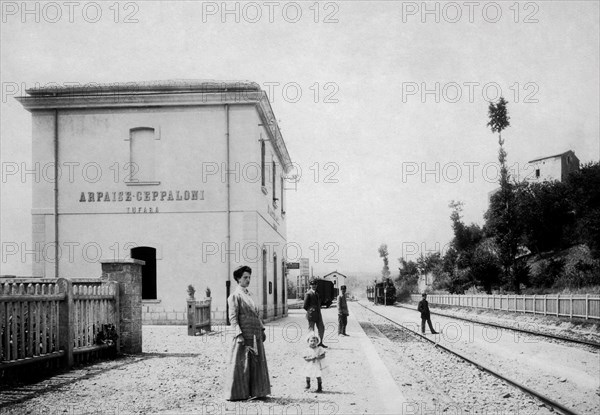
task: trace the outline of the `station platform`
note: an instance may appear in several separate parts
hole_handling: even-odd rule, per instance
[[[265,347],[272,388],[270,399],[235,402],[225,401],[223,394],[223,386],[232,336],[228,327],[213,327],[212,333],[199,336],[187,336],[186,326],[143,326],[143,355],[128,356],[75,369],[34,386],[28,385],[25,391],[13,390],[9,394],[20,398],[11,403],[9,398],[0,403],[0,414],[68,413],[126,414],[329,414],[396,414],[402,411],[403,396],[357,319],[362,307],[357,303],[349,302],[348,336],[337,336],[337,312],[336,308],[322,309],[325,327],[324,343],[328,346],[324,360],[323,393],[316,393],[316,380],[312,380],[312,389],[305,391],[305,378],[302,372],[308,327],[303,309],[290,309],[287,317],[266,324],[267,336]],[[28,391],[36,392],[27,396]]]

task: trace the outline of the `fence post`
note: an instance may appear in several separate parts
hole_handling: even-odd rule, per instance
[[[69,368],[73,366],[74,362],[73,347],[74,349],[74,312],[73,289],[71,280],[63,278],[58,278],[57,283],[61,293],[64,293],[65,297],[60,303],[59,308],[59,329],[58,348],[64,350],[65,354],[63,360],[66,367]]]
[[[544,295],[544,315],[547,315],[547,295]]]
[[[195,336],[196,324],[198,323],[195,321],[196,309],[196,301],[197,300],[188,298],[187,301],[187,312],[188,332],[188,336]]]
[[[209,303],[208,310],[208,329],[205,328],[206,331],[210,332],[212,329],[212,311],[211,313],[212,307],[212,298],[208,298]]]
[[[589,314],[589,308],[588,310],[589,302],[589,294],[586,294],[585,305],[585,318],[587,321]]]
[[[112,281],[110,286],[111,286],[115,293],[115,313],[120,313],[121,307],[120,309],[119,289],[119,285],[117,281]],[[116,332],[120,335],[121,331],[120,324],[120,318],[118,314],[116,319],[115,317],[115,328]],[[116,353],[119,354],[121,353],[121,349],[120,340],[115,342]]]
[[[570,297],[570,317],[572,320],[573,314],[573,295],[571,292]]]
[[[534,293],[533,298],[533,313],[535,316],[536,312],[536,307],[537,305],[536,300],[536,296]]]
[[[130,354],[140,354],[142,351],[142,279],[141,270],[145,262],[140,260],[132,259],[126,260],[101,261],[102,267],[102,279],[117,282],[119,294],[119,337],[120,349],[123,353]]]
[[[560,294],[557,294],[556,311],[556,316],[559,317],[560,313],[560,309],[559,311],[560,305]]]

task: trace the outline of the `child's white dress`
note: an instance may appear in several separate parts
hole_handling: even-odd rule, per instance
[[[322,372],[325,368],[322,363],[323,359],[314,359],[316,360],[308,361],[305,360],[304,373],[306,377],[322,377]],[[303,356],[308,357],[315,358],[324,354],[325,353],[323,348],[319,346],[314,348],[307,347]]]

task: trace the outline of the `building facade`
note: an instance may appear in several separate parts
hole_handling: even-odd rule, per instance
[[[286,236],[285,175],[291,167],[291,161],[266,93],[254,82],[166,81],[158,82],[29,89],[28,96],[17,98],[33,117],[33,161],[50,179],[33,183],[33,240],[36,256],[32,270],[35,277],[97,277],[100,260],[131,258],[144,260],[143,284],[144,322],[148,324],[185,324],[187,287],[193,285],[202,298],[210,290],[214,322],[225,322],[227,317],[226,297],[237,286],[231,272],[239,265],[249,265],[253,270],[250,290],[265,319],[277,318],[287,313],[285,252]]]
[[[569,150],[565,152],[551,156],[534,159],[528,162],[528,172],[527,180],[531,182],[556,181],[565,181],[567,177],[571,172],[578,171],[581,163],[572,150]]]
[[[336,271],[329,273],[322,277],[322,278],[333,282],[337,297],[339,290],[341,286],[345,286],[346,284],[347,276],[341,273],[336,270]]]

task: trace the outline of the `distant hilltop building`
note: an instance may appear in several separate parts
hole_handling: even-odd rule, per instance
[[[191,284],[200,292],[212,291],[212,321],[225,322],[227,315],[227,297],[237,286],[231,272],[241,265],[249,265],[253,272],[249,288],[263,319],[279,318],[287,313],[286,297],[287,275],[285,254],[287,217],[285,212],[284,181],[292,163],[267,95],[257,83],[246,81],[169,80],[74,87],[33,88],[17,100],[33,115],[33,163],[56,173],[59,181],[44,180],[33,182],[32,236],[36,255],[32,271],[34,277],[96,277],[102,260],[129,259],[143,260],[142,283],[143,323],[148,324],[186,324],[186,287]]]
[[[562,153],[550,156],[538,158],[529,161],[525,169],[526,173],[525,180],[534,183],[539,183],[547,181],[565,181],[568,176],[571,172],[578,171],[580,167],[580,161],[571,149]],[[491,198],[500,190],[499,186],[488,193],[488,206],[491,201]]]
[[[528,174],[526,179],[531,182],[540,182],[556,180],[557,181],[565,181],[570,173],[579,170],[580,161],[571,149],[566,152],[550,156],[534,159],[528,162],[527,170]]]

